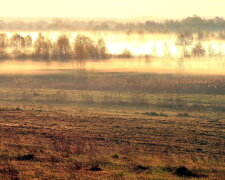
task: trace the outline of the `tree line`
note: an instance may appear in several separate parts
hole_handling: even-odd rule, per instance
[[[208,32],[222,32],[219,34],[219,38],[225,38],[225,19],[220,17],[210,18],[209,19],[200,17],[195,15],[195,16],[185,18],[181,20],[172,20],[156,21],[150,20],[143,22],[120,22],[112,20],[102,21],[93,20],[87,21],[81,21],[69,19],[63,19],[57,18],[50,21],[45,20],[41,20],[33,22],[28,22],[18,21],[6,22],[0,19],[0,30],[4,31],[9,30],[37,31],[61,30],[78,31],[76,30],[93,31],[120,31],[128,33],[142,33],[146,32],[151,33],[171,33],[178,32],[182,30],[188,30],[195,33],[201,31]]]
[[[87,59],[103,59],[108,58],[109,54],[108,55],[107,50],[104,39],[99,39],[96,41],[89,37],[81,34],[77,35],[73,44],[70,42],[68,37],[64,34],[57,37],[56,41],[52,41],[48,38],[39,33],[37,39],[33,42],[32,36],[28,35],[24,37],[19,34],[14,34],[9,38],[6,34],[2,33],[0,36],[0,59],[7,59],[11,58],[22,59],[30,58],[34,59],[57,60],[63,60],[76,59],[80,60]]]
[[[0,36],[0,59],[31,59],[52,60],[56,61],[57,60],[62,61],[74,59],[79,60],[91,59],[92,60],[106,59],[111,57],[122,58],[132,58],[133,56],[130,50],[125,48],[120,54],[115,55],[108,53],[105,41],[102,38],[95,40],[88,36],[80,34],[76,36],[73,43],[71,43],[69,37],[64,34],[58,36],[54,42],[48,38],[40,33],[35,41],[30,35],[23,36],[17,33],[13,34],[10,38],[7,34],[3,33]],[[177,35],[176,45],[182,48],[182,57],[202,57],[206,55],[206,51],[203,46],[201,42],[201,35],[198,34],[196,39],[191,31],[180,31]],[[212,56],[222,55],[215,52],[215,50],[209,46],[208,53],[209,56],[214,57]],[[165,51],[164,56],[171,56],[166,43],[164,46]],[[152,51],[150,55],[143,55],[146,57],[151,57],[158,56]],[[195,44],[193,47],[193,42]],[[190,47],[192,48],[190,52]]]

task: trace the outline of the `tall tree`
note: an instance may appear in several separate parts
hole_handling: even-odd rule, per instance
[[[41,33],[38,36],[38,37],[34,44],[34,56],[37,58],[51,59],[52,44],[50,40],[45,38]]]
[[[0,34],[0,58],[5,58],[6,56],[6,50],[8,46],[8,42],[9,44],[8,40],[8,36],[5,34]]]
[[[25,47],[31,47],[32,45],[32,39],[31,35],[28,35],[24,38],[25,42]]]
[[[21,51],[25,46],[25,41],[24,37],[16,33],[16,34],[13,35],[10,39],[10,46],[14,48],[14,50]]]
[[[58,37],[56,44],[56,52],[60,60],[61,59],[65,59],[70,58],[71,54],[71,49],[69,40],[67,36],[66,35],[62,35]]]
[[[96,58],[97,53],[96,50],[95,43],[90,37],[82,35],[77,35],[75,39],[74,47],[75,57],[80,60],[85,59],[92,58]]]

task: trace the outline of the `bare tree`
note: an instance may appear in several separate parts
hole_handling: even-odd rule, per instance
[[[5,34],[0,34],[0,48],[2,49],[6,49],[8,46],[8,42],[9,44],[8,40],[8,36]]]
[[[105,42],[103,39],[99,39],[97,44],[98,58],[103,59],[105,59],[107,56],[107,51],[106,53],[107,50]]]
[[[6,50],[8,46],[8,42],[9,44],[8,40],[8,36],[5,34],[0,34],[0,58],[5,58],[6,56]]]
[[[15,58],[21,58],[25,56],[24,51],[25,44],[25,40],[24,37],[19,34],[17,34],[17,33],[13,35],[10,39],[10,45],[13,49],[12,54]]]
[[[59,59],[66,59],[71,57],[71,49],[69,40],[67,36],[65,35],[60,35],[62,36],[58,37],[56,44],[56,53]]]
[[[31,47],[32,45],[32,39],[31,35],[28,35],[24,38],[25,42],[25,47]]]
[[[14,50],[20,50],[25,47],[25,41],[24,37],[18,34],[14,34],[10,39],[10,46],[14,48]]]
[[[181,31],[183,32],[179,32],[177,38],[177,45],[182,46],[183,48],[183,56],[185,57],[189,56],[188,52],[187,51],[187,47],[191,45],[193,42],[193,36],[191,32],[187,31]]]
[[[38,36],[37,40],[35,41],[34,48],[34,56],[37,58],[51,59],[52,44],[50,40],[45,38],[41,33]]]
[[[75,57],[80,60],[85,59],[92,58],[96,58],[97,53],[96,50],[94,41],[89,37],[87,36],[81,35],[77,35],[75,39],[74,47]]]

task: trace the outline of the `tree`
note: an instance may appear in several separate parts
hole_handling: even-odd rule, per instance
[[[15,58],[20,58],[25,56],[23,55],[25,55],[23,51],[25,46],[25,41],[24,37],[16,33],[16,34],[13,35],[10,39],[10,45],[13,49],[12,53]]]
[[[24,37],[18,34],[14,34],[10,39],[10,46],[14,48],[14,50],[19,51],[21,51],[25,46],[25,41]]]
[[[6,49],[8,46],[8,36],[5,34],[0,34],[0,49]]]
[[[77,35],[75,39],[74,48],[75,58],[81,60],[90,58],[95,59],[97,55],[97,53],[94,41],[89,37],[87,36],[81,35]]]
[[[205,50],[200,42],[198,42],[192,50],[192,55],[196,57],[200,57],[205,55]]]
[[[5,34],[0,34],[0,58],[5,58],[7,56],[6,53],[6,49],[8,46],[8,36]]]
[[[182,46],[183,48],[183,53],[184,57],[188,56],[188,53],[186,48],[192,44],[193,42],[193,36],[191,32],[187,31],[181,31],[183,32],[179,32],[177,38],[177,45]]]
[[[34,48],[34,57],[38,58],[51,59],[52,44],[51,41],[47,39],[40,33],[38,36],[37,40],[35,41]]]
[[[107,50],[105,43],[106,42],[102,39],[99,39],[97,44],[97,48],[96,46],[98,53],[98,58],[103,59],[105,59],[107,57],[106,48]]]
[[[60,35],[62,36],[58,37],[56,44],[56,55],[57,55],[59,59],[65,59],[70,58],[71,54],[71,49],[69,40],[67,36],[65,35]]]
[[[25,47],[31,47],[32,45],[32,39],[31,35],[28,35],[24,38],[25,42]]]

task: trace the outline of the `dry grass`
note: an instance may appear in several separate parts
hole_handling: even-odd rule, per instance
[[[0,75],[0,179],[106,179],[181,179],[185,176],[190,179],[200,178],[205,179],[225,179],[225,148],[224,134],[225,120],[224,108],[225,102],[223,78],[217,77],[171,76],[124,73],[77,73],[65,72],[65,74],[23,75]],[[168,90],[167,94],[162,92]]]
[[[145,179],[183,179],[175,174],[178,167],[186,166],[195,176],[190,178],[202,177],[212,179],[223,179],[225,176],[223,127],[225,122],[220,120],[213,121],[208,114],[192,114],[188,117],[177,117],[177,114],[173,112],[168,112],[169,116],[148,116],[141,112],[137,113],[131,112],[118,113],[95,111],[82,108],[83,112],[78,109],[72,113],[68,112],[51,111],[25,110],[6,109],[2,108],[0,112],[0,128],[1,146],[0,150],[1,168],[0,174],[1,178],[38,179]],[[99,167],[102,171],[91,171],[91,168]],[[224,118],[223,114],[220,118]]]

